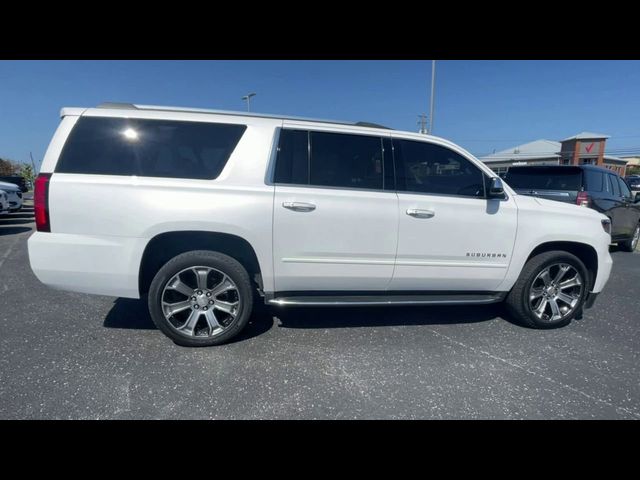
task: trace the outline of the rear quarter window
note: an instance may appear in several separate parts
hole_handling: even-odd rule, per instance
[[[559,168],[555,169],[547,168],[523,167],[517,169],[511,168],[507,173],[505,179],[509,186],[516,189],[550,190],[569,191],[577,191],[581,189],[583,182],[582,171],[579,169],[567,169]]]
[[[244,125],[197,122],[183,122],[159,120],[89,117],[81,117],[71,132],[65,144],[55,170],[61,173],[91,174],[202,179],[214,179],[218,177],[246,129]]]
[[[585,186],[586,190],[593,192],[601,192],[606,191],[606,186],[604,182],[605,178],[604,173],[599,171],[585,169],[585,180],[586,184]]]

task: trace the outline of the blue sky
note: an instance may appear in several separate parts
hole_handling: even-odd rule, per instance
[[[367,120],[403,130],[417,131],[418,113],[428,113],[431,61],[0,61],[0,156],[22,162],[29,161],[29,150],[39,162],[59,121],[59,109],[64,106],[94,106],[104,101],[114,101],[238,110],[246,108],[240,97],[249,92],[258,92],[252,103],[253,111],[346,120]],[[475,61],[437,61],[434,134],[447,138],[480,155],[542,138],[558,140],[585,130],[612,135],[606,150],[634,149],[640,153],[640,61]]]

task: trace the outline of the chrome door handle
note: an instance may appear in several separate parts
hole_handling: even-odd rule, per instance
[[[302,212],[308,212],[312,211],[316,209],[315,205],[311,203],[301,202],[283,202],[282,207],[295,211]]]
[[[413,217],[418,218],[431,218],[435,216],[435,212],[431,210],[415,209],[407,209],[406,214]]]

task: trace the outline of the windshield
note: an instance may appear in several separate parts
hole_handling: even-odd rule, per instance
[[[516,189],[538,190],[556,190],[577,191],[581,189],[582,185],[582,173],[580,169],[565,168],[538,168],[530,167],[526,168],[510,169],[507,173],[505,179],[509,186]]]

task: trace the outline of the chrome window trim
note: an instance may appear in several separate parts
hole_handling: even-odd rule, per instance
[[[339,190],[360,192],[379,193],[391,194],[395,195],[402,192],[398,192],[389,190],[375,189],[371,189],[348,187],[337,187],[316,185],[300,184],[274,183],[273,185],[277,187],[284,187],[303,188],[310,189],[333,190]]]
[[[396,194],[396,190],[385,190],[384,173],[384,152],[383,143],[384,135],[374,134],[366,134],[347,132],[318,130],[287,127],[283,125],[282,127],[277,127],[277,139],[274,140],[269,161],[267,173],[265,176],[265,184],[269,186],[283,186],[303,188],[314,188],[336,190],[345,190],[375,192],[392,193]],[[379,189],[375,189],[351,187],[336,187],[312,184],[310,183],[311,167],[311,152],[312,144],[311,135],[313,132],[324,133],[332,133],[344,135],[376,137],[380,138],[380,148],[382,167],[382,187]],[[306,131],[307,135],[308,157],[307,155],[308,167],[308,173],[309,183],[305,184],[279,183],[274,181],[277,158],[279,150],[279,144],[280,134],[282,130],[299,131]]]

